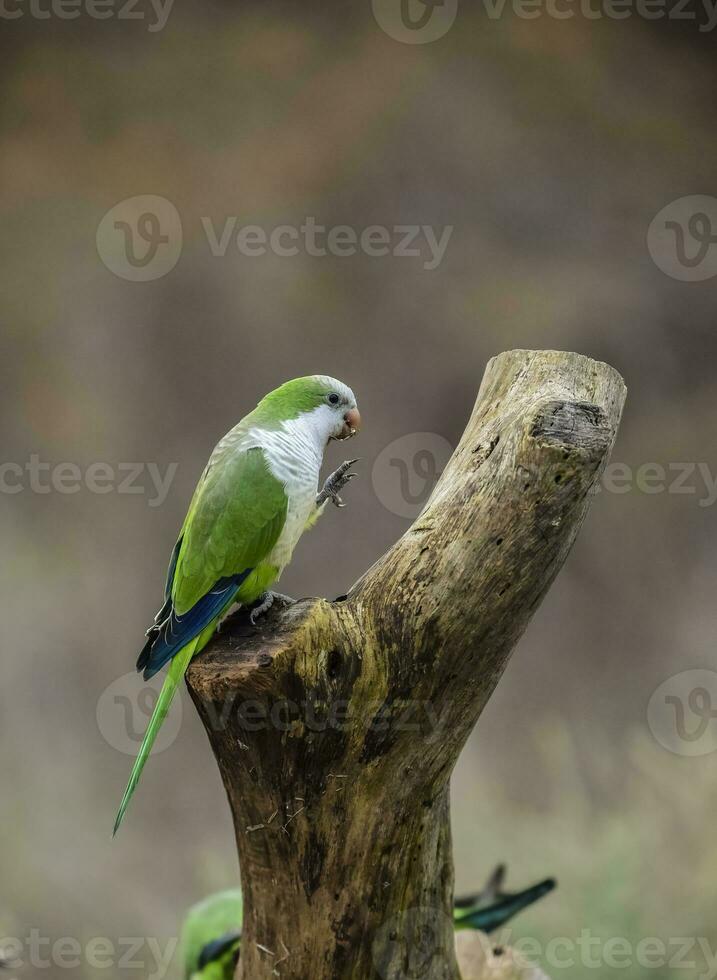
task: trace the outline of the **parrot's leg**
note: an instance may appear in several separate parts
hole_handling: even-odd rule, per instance
[[[357,474],[348,472],[351,466],[359,460],[355,459],[344,462],[332,473],[327,478],[321,490],[317,495],[316,502],[317,508],[330,499],[338,508],[346,506],[339,496],[339,491],[343,489]]]
[[[270,591],[266,591],[259,596],[258,604],[253,607],[249,616],[251,624],[256,626],[256,620],[263,615],[272,607],[276,601],[284,605],[290,605],[295,604],[296,600],[286,595],[279,593]]]

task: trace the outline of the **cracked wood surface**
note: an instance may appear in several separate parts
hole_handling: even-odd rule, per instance
[[[625,398],[623,379],[608,365],[568,352],[518,350],[502,354],[489,361],[471,418],[425,509],[404,536],[362,576],[342,603],[311,598],[270,614],[254,629],[242,614],[234,616],[188,670],[188,686],[209,735],[233,813],[245,900],[244,936],[237,978],[263,980],[275,976],[305,980],[401,980],[412,975],[428,980],[459,980],[451,918],[453,879],[449,810],[449,777],[461,750],[504,669],[513,648],[564,561],[586,514],[591,489],[610,455]]]

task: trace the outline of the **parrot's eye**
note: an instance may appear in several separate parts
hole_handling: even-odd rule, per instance
[[[328,402],[332,405],[336,405],[340,402],[339,394],[331,392],[327,397]]]

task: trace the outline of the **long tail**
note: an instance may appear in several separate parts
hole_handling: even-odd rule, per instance
[[[133,794],[135,790],[160,728],[166,717],[177,689],[181,682],[187,668],[199,645],[200,637],[196,637],[177,653],[171,663],[157,702],[147,728],[140,748],[132,769],[114,824],[113,837],[116,835]]]

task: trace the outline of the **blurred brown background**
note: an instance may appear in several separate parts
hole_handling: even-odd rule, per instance
[[[269,389],[289,377],[321,371],[345,379],[356,391],[366,427],[354,447],[363,458],[344,512],[331,511],[301,544],[281,588],[294,595],[342,593],[405,528],[400,458],[421,500],[432,483],[414,456],[422,442],[401,440],[375,472],[381,451],[408,433],[434,433],[454,445],[470,412],[487,358],[510,347],[572,349],[612,363],[628,382],[628,405],[613,460],[630,465],[702,462],[717,476],[716,279],[688,282],[667,275],[651,259],[645,236],[658,211],[679,197],[715,193],[714,35],[689,22],[517,16],[509,7],[497,19],[464,0],[445,37],[408,45],[380,28],[369,4],[177,3],[160,31],[150,6],[136,7],[145,19],[37,19],[29,11],[0,23],[0,246],[2,250],[2,462],[91,463],[179,465],[160,506],[145,470],[141,492],[36,492],[25,470],[3,470],[3,681],[0,694],[1,936],[73,938],[173,937],[187,904],[238,879],[229,813],[204,733],[185,695],[177,739],[151,761],[119,838],[110,842],[111,825],[132,758],[116,747],[145,722],[130,679],[126,702],[101,695],[132,666],[160,598],[168,556],[196,480],[215,441]],[[499,859],[508,861],[513,886],[555,873],[560,890],[516,921],[513,937],[535,937],[552,977],[714,977],[697,942],[679,967],[674,937],[706,938],[717,952],[714,733],[669,752],[651,732],[646,711],[653,691],[676,672],[715,666],[715,504],[697,470],[678,493],[638,485],[598,495],[574,551],[519,647],[462,758],[453,782],[457,883],[462,890],[477,885]],[[426,256],[243,256],[232,241],[223,257],[211,254],[205,219],[219,232],[229,216],[268,230],[314,218],[323,226],[454,226],[444,257],[436,269],[424,269]],[[123,279],[97,254],[96,231],[106,211],[137,194],[166,197],[182,218],[183,246],[176,267],[148,282]],[[26,963],[17,976],[152,976],[153,959],[140,951],[141,968],[63,966],[45,945],[51,967]],[[586,957],[545,951],[552,938],[578,939],[584,929],[602,940]],[[605,940],[626,937],[633,953],[619,969]],[[659,938],[668,952],[646,967],[639,942]]]

